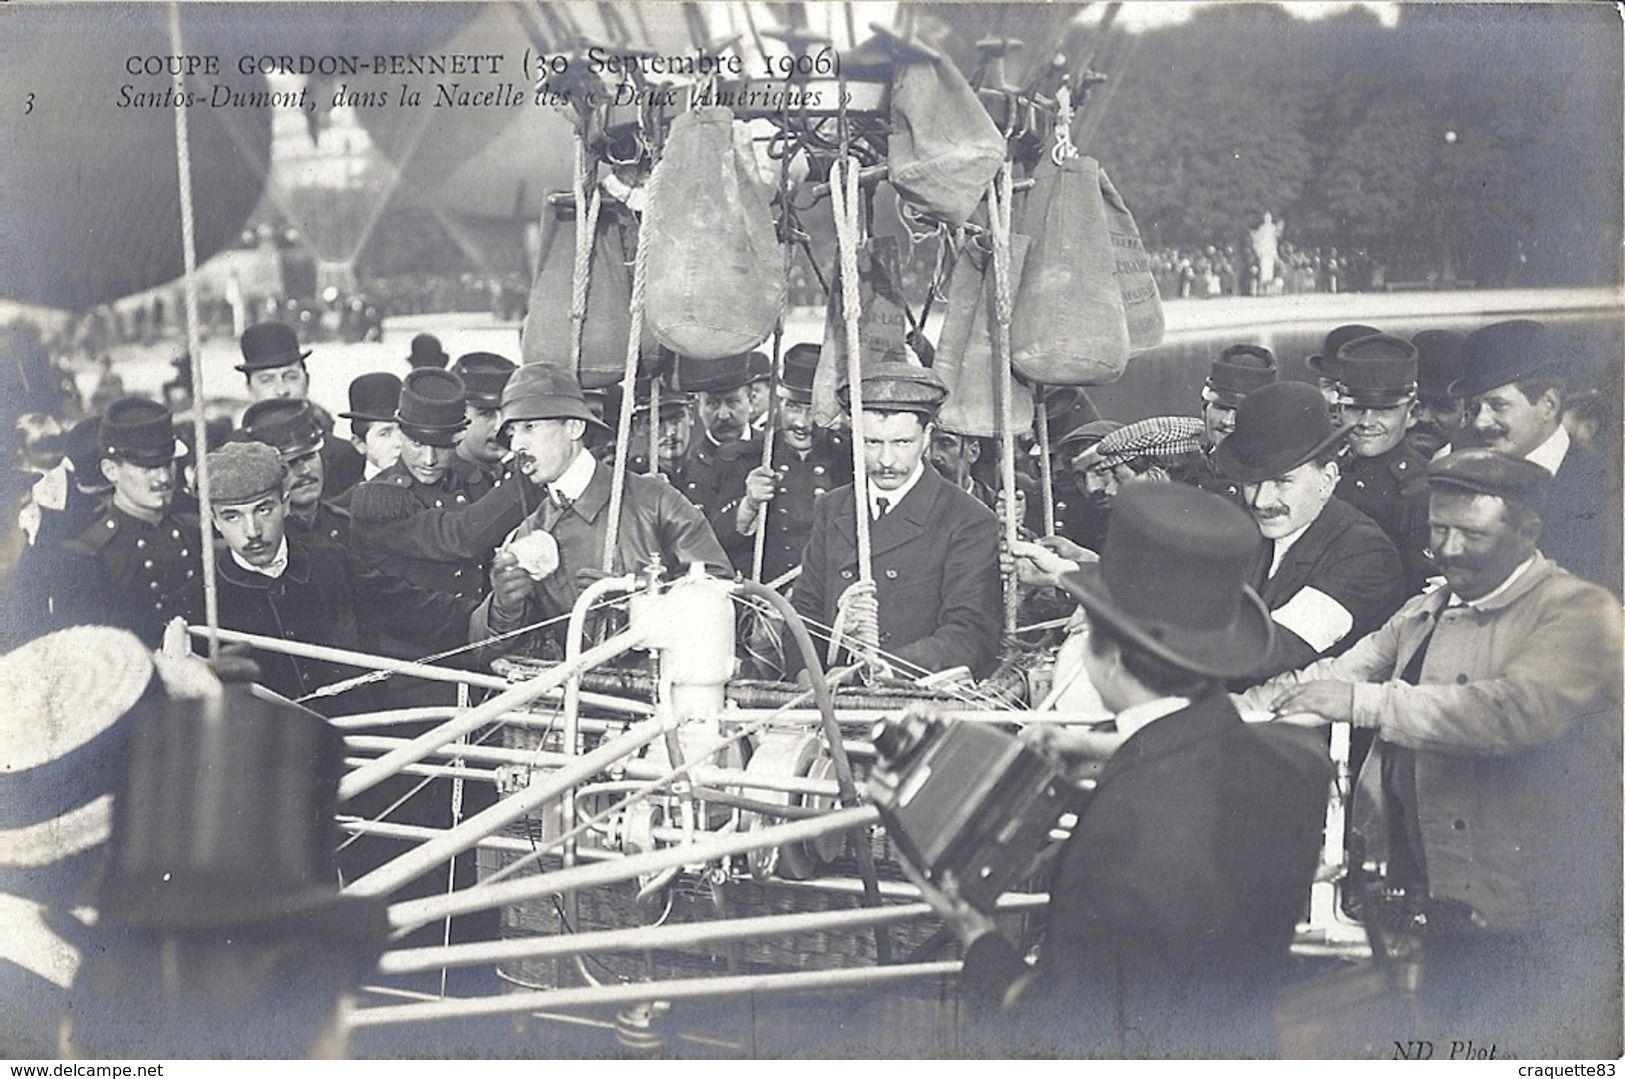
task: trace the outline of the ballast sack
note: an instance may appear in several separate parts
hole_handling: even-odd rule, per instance
[[[583,389],[599,388],[622,380],[628,336],[630,329],[631,263],[635,250],[636,226],[604,204],[589,259],[588,287],[578,377]],[[545,364],[569,370],[571,366],[571,315],[575,261],[576,218],[570,210],[561,210],[548,216],[522,333],[521,354],[523,364]],[[646,330],[640,351],[644,365],[652,361],[656,347]]]
[[[1017,378],[1012,378],[1011,399],[1006,403],[1004,427],[998,423],[999,365],[993,342],[996,295],[992,255],[968,244],[956,261],[949,289],[947,309],[933,367],[951,391],[938,416],[939,423],[953,432],[980,437],[995,437],[1005,428],[1019,434],[1031,430],[1034,412],[1032,390]],[[1028,236],[1011,234],[1010,265],[1012,294],[1021,278],[1029,242]]]
[[[1038,170],[1018,230],[1032,238],[1013,310],[1011,333],[1013,368],[1025,378],[1046,385],[1098,385],[1112,382],[1122,374],[1130,352],[1129,332],[1109,232],[1097,161],[1083,156],[1066,159],[1059,168]]]
[[[1117,278],[1123,302],[1131,353],[1137,353],[1161,344],[1165,327],[1160,295],[1138,228],[1122,197],[1102,167],[1099,171],[1100,186],[1106,212],[1108,234],[1114,254]]]
[[[927,46],[912,41],[894,43],[898,53],[891,85],[891,132],[888,144],[888,179],[907,202],[956,228],[966,224],[1005,159],[1005,139],[954,62]]]
[[[881,236],[864,240],[856,256],[859,282],[859,362],[907,358],[907,317],[899,267],[898,238]],[[830,426],[843,411],[836,397],[836,389],[847,380],[846,328],[839,266],[832,277],[823,341],[813,383],[813,421],[820,426]]]
[[[750,351],[768,338],[783,313],[788,295],[783,252],[778,242],[767,189],[757,180],[755,162],[741,153],[736,144],[732,111],[722,107],[701,107],[681,114],[673,122],[665,150],[652,175],[643,227],[649,228],[644,316],[658,342],[679,355],[712,360]]]

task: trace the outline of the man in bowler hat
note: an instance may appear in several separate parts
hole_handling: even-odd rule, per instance
[[[1270,1007],[1317,864],[1330,771],[1318,746],[1243,722],[1224,691],[1225,681],[1248,675],[1269,655],[1276,629],[1259,595],[1246,583],[1259,536],[1247,514],[1223,498],[1179,484],[1134,484],[1123,490],[1098,564],[1071,569],[1058,580],[1088,616],[1084,670],[1117,723],[1096,788],[1064,846],[1050,888],[1047,934],[1032,966],[992,920],[959,899],[957,881],[915,881],[966,945],[960,993],[977,1036],[973,1050],[1001,1055],[1132,1057],[1258,1056],[1271,1053]]]
[[[1235,431],[1219,446],[1214,458],[1225,475],[1242,486],[1243,501],[1262,534],[1249,580],[1262,596],[1277,627],[1274,646],[1256,673],[1256,679],[1302,666],[1320,656],[1342,650],[1392,613],[1403,599],[1403,576],[1395,546],[1373,521],[1333,495],[1340,476],[1339,462],[1348,430],[1333,424],[1320,393],[1304,382],[1282,382],[1254,391],[1238,407]]]
[[[774,580],[799,564],[811,529],[815,501],[832,489],[851,482],[852,464],[849,446],[812,422],[812,387],[820,346],[800,343],[785,353],[783,378],[779,381],[772,467],[757,464],[742,479],[733,496],[724,502],[712,520],[718,537],[741,573],[751,573],[755,534],[759,528],[767,528],[761,579]]]
[[[340,414],[340,418],[349,419],[351,428],[351,443],[363,458],[363,467],[355,483],[371,479],[397,462],[401,451],[400,433],[396,419],[402,380],[390,372],[371,372],[359,376],[351,382],[348,392],[349,411]],[[352,484],[339,495],[347,507]]]
[[[1431,545],[1444,581],[1408,601],[1377,630],[1344,654],[1274,678],[1244,695],[1244,703],[1310,724],[1343,723],[1376,733],[1376,747],[1360,772],[1351,819],[1366,862],[1384,867],[1388,894],[1400,894],[1423,944],[1422,1004],[1432,1030],[1476,1031],[1502,1055],[1535,1058],[1616,1057],[1622,1052],[1619,1000],[1621,612],[1615,596],[1561,568],[1539,550],[1553,478],[1541,465],[1497,450],[1457,450],[1429,465]]]
[[[761,460],[761,442],[751,423],[752,411],[750,386],[753,379],[749,354],[741,354],[710,362],[681,356],[676,359],[676,380],[679,391],[694,394],[702,429],[692,440],[684,471],[683,491],[709,519],[736,488],[743,474]]]
[[[1416,334],[1411,340],[1417,351],[1418,385],[1415,409],[1415,421],[1405,437],[1424,459],[1432,461],[1457,438],[1465,417],[1464,401],[1450,391],[1452,384],[1463,376],[1462,349],[1466,335],[1450,330],[1427,330]]]
[[[998,562],[999,524],[992,511],[971,495],[949,483],[924,462],[934,418],[949,391],[930,369],[903,362],[879,360],[868,363],[861,372],[863,412],[853,423],[863,440],[867,479],[867,504],[859,507],[855,485],[841,486],[818,500],[792,601],[805,620],[827,632],[840,616],[848,642],[858,654],[881,661],[906,677],[964,666],[978,679],[993,671],[1000,641],[1002,596]],[[856,514],[869,514],[872,580],[860,581],[856,541]],[[850,388],[842,385],[836,393],[844,409],[851,410]],[[792,676],[801,668],[799,654],[787,655]]]
[[[1349,455],[1344,459],[1335,495],[1372,519],[1393,542],[1401,557],[1407,596],[1418,592],[1434,570],[1428,556],[1427,496],[1424,479],[1427,462],[1404,437],[1416,421],[1417,393],[1417,349],[1403,339],[1375,333],[1343,345],[1338,356],[1340,421],[1348,425]]]
[[[1549,329],[1541,322],[1522,319],[1491,324],[1470,334],[1462,346],[1465,375],[1452,386],[1452,391],[1466,399],[1466,426],[1462,439],[1475,445],[1527,458],[1554,475],[1543,518],[1542,550],[1561,565],[1620,594],[1622,507],[1618,475],[1593,453],[1573,443],[1561,420],[1570,380],[1554,351]]]
[[[244,374],[251,403],[280,399],[308,401],[310,382],[306,362],[312,351],[301,348],[295,330],[285,323],[270,321],[250,326],[240,338],[240,349],[244,362],[235,368]],[[361,470],[360,456],[349,443],[329,437],[334,429],[334,418],[316,403],[309,403],[323,437],[324,494],[331,497],[351,485]]]

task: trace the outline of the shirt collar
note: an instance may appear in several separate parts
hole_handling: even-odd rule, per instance
[[[871,518],[879,518],[878,498],[886,498],[888,511],[894,510],[919,481],[924,471],[923,458],[916,466],[902,486],[893,490],[883,491],[872,484],[868,485],[868,497]]]
[[[1482,611],[1486,606],[1508,591],[1534,564],[1535,557],[1531,556],[1513,570],[1502,583],[1489,593],[1476,599],[1466,600],[1452,595],[1449,606],[1465,605]]]
[[[1183,697],[1162,697],[1125,708],[1116,715],[1117,730],[1121,736],[1128,737],[1157,720],[1173,713],[1189,707],[1191,699]]]
[[[548,486],[551,493],[573,502],[582,496],[593,477],[597,464],[596,459],[584,449],[579,450],[575,458],[560,476]]]
[[[1526,459],[1539,465],[1554,475],[1557,473],[1570,447],[1570,437],[1565,427],[1560,422],[1555,431],[1537,447],[1526,455]]]
[[[281,541],[275,558],[267,565],[263,567],[252,565],[239,556],[237,551],[227,548],[231,558],[237,565],[245,570],[273,579],[280,578],[287,568],[289,556],[289,549],[287,540],[285,535]]]
[[[369,459],[364,460],[362,477],[363,481],[372,479],[386,470],[376,465]]]
[[[1273,577],[1290,548],[1298,541],[1314,521],[1284,536],[1272,540],[1273,549],[1272,560],[1269,575]]]

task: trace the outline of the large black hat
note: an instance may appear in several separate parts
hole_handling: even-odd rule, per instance
[[[339,414],[341,418],[382,423],[394,423],[403,382],[398,376],[388,372],[371,372],[359,376],[352,381],[348,389],[350,410]]]
[[[450,358],[437,337],[428,333],[420,333],[412,339],[407,359],[410,366],[414,369],[422,367],[432,367],[444,369]]]
[[[751,353],[741,353],[714,360],[708,360],[679,355],[675,362],[675,381],[678,389],[686,393],[704,393],[724,394],[749,384],[758,377],[751,369]]]
[[[1273,624],[1264,603],[1246,581],[1260,544],[1257,526],[1246,512],[1220,496],[1183,484],[1141,483],[1125,486],[1114,500],[1111,526],[1098,563],[1061,576],[1059,583],[1096,619],[1141,648],[1185,670],[1220,678],[1241,677],[1257,669],[1273,645]]]
[[[1418,395],[1424,398],[1445,398],[1453,396],[1450,386],[1465,374],[1462,357],[1465,335],[1450,330],[1426,330],[1416,334],[1411,340],[1418,352]]]
[[[779,384],[780,393],[788,400],[805,404],[811,402],[813,397],[813,387],[821,350],[818,344],[803,342],[792,346],[784,355],[783,364],[784,369]]]
[[[1374,334],[1351,341],[1340,348],[1338,355],[1340,396],[1343,404],[1353,408],[1389,408],[1397,406],[1413,398],[1417,388],[1418,352],[1413,344],[1401,338],[1383,334]]]
[[[403,381],[399,404],[395,418],[400,427],[402,434],[416,442],[436,446],[450,446],[456,443],[461,432],[468,424],[466,410],[467,392],[462,380],[455,373],[434,367],[422,367],[409,372]]]
[[[253,403],[244,413],[241,423],[242,434],[248,439],[266,444],[276,449],[285,461],[291,461],[322,449],[324,438],[320,422],[308,401],[289,398],[273,398]]]
[[[245,362],[235,366],[237,370],[247,373],[292,365],[311,356],[310,350],[301,350],[295,330],[284,323],[272,321],[251,326],[241,336],[240,349]]]
[[[1334,379],[1340,375],[1337,366],[1337,355],[1342,346],[1354,340],[1381,332],[1375,328],[1361,324],[1350,324],[1335,328],[1325,337],[1321,351],[1308,357],[1306,363],[1317,374],[1324,377]]]
[[[473,352],[459,357],[450,369],[463,380],[467,393],[468,403],[483,408],[499,408],[504,387],[518,365],[502,356],[488,352]]]
[[[1469,334],[1463,344],[1462,360],[1465,374],[1450,385],[1450,394],[1459,397],[1472,397],[1537,374],[1551,367],[1553,362],[1546,326],[1536,320],[1518,319],[1491,324]]]
[[[161,466],[187,454],[187,447],[175,437],[173,414],[167,407],[147,398],[131,396],[120,399],[107,406],[97,435],[101,456],[115,458],[146,467]]]
[[[1227,477],[1239,483],[1257,483],[1277,477],[1313,459],[1347,436],[1348,428],[1332,424],[1324,398],[1315,387],[1301,382],[1280,382],[1261,388],[1245,398],[1237,408],[1234,431],[1213,451],[1216,464]]]
[[[1261,346],[1248,344],[1237,344],[1225,348],[1219,357],[1213,361],[1209,376],[1204,385],[1223,406],[1234,408],[1250,393],[1277,381],[1278,373],[1274,355],[1270,350]]]

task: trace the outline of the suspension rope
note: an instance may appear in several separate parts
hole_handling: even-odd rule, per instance
[[[858,250],[861,240],[859,233],[859,164],[849,154],[835,161],[830,191],[840,262],[840,281],[852,436],[851,445],[854,471],[855,519],[859,583],[873,581],[867,473],[862,432],[862,381],[859,319],[860,305]]]
[[[595,168],[586,151],[584,135],[578,123],[574,141],[574,158],[573,190],[575,202],[575,245],[572,281],[570,355],[571,369],[579,375],[591,273],[591,256],[595,242],[602,197],[599,187],[592,179]]]
[[[1005,494],[1003,520],[1006,549],[1012,549],[1018,538],[1015,503],[1014,434],[1009,421],[1009,404],[1013,397],[1013,381],[1010,352],[1010,330],[1012,307],[1010,272],[1010,252],[1012,181],[1011,165],[1008,158],[989,187],[988,199],[995,281],[995,352],[997,405],[1000,427],[1000,460],[1001,486]],[[1006,635],[1014,634],[1020,602],[1019,585],[1013,566],[1005,581],[1004,610]]]
[[[1051,458],[1051,442],[1047,407],[1044,403],[1043,386],[1034,384],[1034,421],[1038,436],[1043,528],[1046,536],[1057,535],[1053,468]]]
[[[638,230],[630,303],[628,336],[622,387],[623,406],[618,417],[616,448],[602,563],[604,572],[613,574],[626,478],[627,459],[630,452],[630,433],[637,372],[640,356],[651,226],[660,171],[657,163],[647,180],[645,206]],[[658,416],[650,415],[651,429],[658,424]]]
[[[766,469],[773,468],[773,449],[777,429],[778,393],[782,373],[785,314],[782,309],[773,334],[773,347],[769,386],[769,400],[766,423],[764,427],[761,466]],[[792,152],[789,147],[780,157],[779,184],[780,226],[779,237],[783,251],[783,277],[788,282],[794,251],[785,234],[790,221],[789,168]],[[771,508],[771,504],[760,507],[753,541],[751,580],[761,582]],[[787,122],[787,105],[781,108],[781,124]],[[753,19],[751,25],[754,33],[755,27]]]
[[[214,546],[210,476],[206,461],[208,447],[201,354],[195,223],[191,168],[188,109],[175,109],[175,134],[183,249],[185,318],[191,380],[193,388],[193,425],[196,459],[196,482],[200,508],[202,574],[209,660],[218,660],[220,651],[218,601]],[[180,22],[180,4],[173,0],[169,6],[169,29],[172,54],[177,57],[185,55]],[[185,75],[178,72],[173,78],[176,99],[184,99]]]

